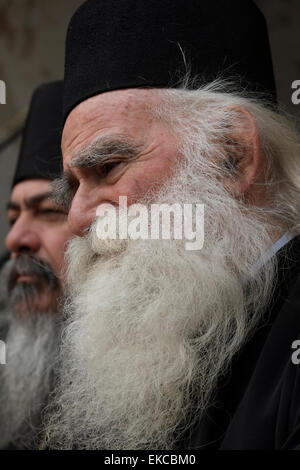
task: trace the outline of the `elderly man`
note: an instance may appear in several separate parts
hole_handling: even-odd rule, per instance
[[[264,18],[252,1],[224,0],[216,2],[172,0],[146,1],[87,0],[73,16],[67,36],[64,111],[65,123],[62,140],[64,176],[54,184],[54,197],[67,211],[71,230],[77,235],[68,248],[70,297],[65,306],[66,323],[61,351],[61,373],[47,427],[47,445],[51,448],[108,449],[283,449],[300,447],[300,369],[292,361],[293,345],[300,332],[299,297],[299,206],[300,196],[299,137],[292,125],[276,112],[274,80],[267,33]],[[172,234],[167,240],[100,237],[98,228],[106,209],[116,207],[116,217],[123,220],[123,200],[126,196],[129,207],[138,202],[148,209],[154,204],[204,204],[204,243],[201,250],[186,251],[185,242]]]
[[[49,199],[51,181],[61,173],[61,159],[60,154],[62,99],[62,82],[52,82],[40,86],[33,95],[26,124],[9,202],[7,206],[8,221],[11,226],[6,239],[6,244],[12,258],[6,264],[2,276],[2,285],[6,284],[6,294],[4,299],[5,309],[3,313],[7,315],[8,331],[6,338],[6,365],[1,366],[0,377],[0,448],[16,448],[33,447],[41,419],[41,412],[51,388],[53,364],[56,354],[57,328],[56,324],[60,298],[62,294],[63,268],[63,257],[66,244],[71,234],[68,228],[66,214]]]

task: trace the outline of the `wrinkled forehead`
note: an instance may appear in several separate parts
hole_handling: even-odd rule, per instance
[[[93,97],[81,103],[71,111],[67,119],[64,127],[62,139],[62,146],[64,169],[68,169],[73,158],[82,150],[88,146],[95,140],[105,134],[128,137],[131,139],[138,138],[145,134],[150,125],[153,120],[151,113],[149,112],[150,106],[157,98],[157,90],[151,89],[146,90],[142,89],[131,89],[129,90],[118,90],[104,93]]]

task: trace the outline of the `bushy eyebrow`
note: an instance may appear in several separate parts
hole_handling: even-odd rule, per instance
[[[103,165],[120,161],[124,161],[129,162],[137,159],[141,153],[142,147],[129,139],[121,136],[101,136],[95,140],[88,146],[77,153],[71,162],[71,168],[91,168],[95,166]]]
[[[6,205],[6,210],[8,211],[12,211],[12,210],[16,211],[20,211],[20,205],[15,203],[11,201],[9,201]]]
[[[69,171],[65,171],[61,177],[55,179],[51,184],[51,188],[50,199],[58,206],[62,208],[67,211],[70,209],[75,191],[78,186],[78,183],[71,171],[67,170]]]
[[[70,165],[71,169],[64,172],[62,176],[54,180],[51,184],[51,199],[60,207],[68,211],[71,206],[74,194],[78,186],[78,182],[71,170],[73,168],[85,169],[102,166],[109,164],[121,162],[130,162],[136,160],[139,156],[142,150],[142,146],[137,144],[131,140],[122,136],[110,136],[106,135],[97,138],[89,145],[77,153],[72,160]]]
[[[48,191],[46,192],[40,193],[33,196],[29,197],[24,200],[24,204],[26,208],[31,209],[36,207],[43,202],[48,199],[51,199],[51,193],[52,192]],[[7,211],[11,210],[20,211],[20,205],[12,201],[8,201],[7,206],[6,205]]]

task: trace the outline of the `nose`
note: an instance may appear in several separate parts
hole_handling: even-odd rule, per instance
[[[13,257],[18,255],[22,253],[27,253],[34,254],[40,249],[41,245],[41,241],[37,230],[27,221],[21,215],[11,228],[6,238],[6,245],[8,249],[11,253]]]
[[[70,229],[73,234],[81,237],[82,236],[86,235],[87,231],[95,219],[96,215],[97,204],[90,201],[90,195],[81,195],[77,192],[72,202],[72,205],[68,214],[68,224]]]

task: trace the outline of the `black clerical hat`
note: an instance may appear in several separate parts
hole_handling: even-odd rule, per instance
[[[86,99],[97,94],[118,89],[141,87],[177,87],[182,78],[189,69],[193,78],[198,77],[198,83],[205,83],[221,76],[233,79],[250,91],[262,91],[274,98],[276,94],[271,55],[266,24],[264,17],[252,0],[87,0],[74,14],[69,25],[66,46],[64,109],[63,114],[65,119],[73,108]]]
[[[60,174],[62,167],[61,144],[62,116],[62,105],[63,81],[56,81],[54,82],[46,83],[38,87],[33,94],[30,105],[29,111],[23,133],[22,142],[15,173],[13,181],[13,186],[26,179],[37,178],[45,178],[53,179]]]

